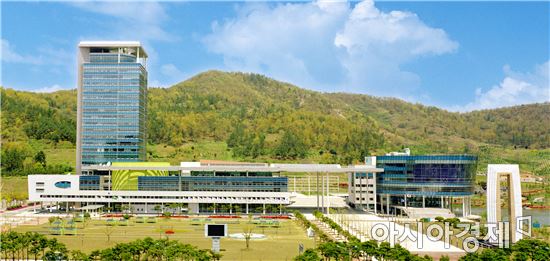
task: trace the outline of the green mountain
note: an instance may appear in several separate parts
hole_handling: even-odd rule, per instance
[[[379,98],[366,95],[341,93],[324,93],[307,90],[260,75],[214,71],[207,71],[168,88],[149,88],[148,125],[149,142],[164,147],[182,148],[189,145],[204,142],[223,144],[214,155],[227,155],[228,151],[233,158],[251,160],[307,161],[348,163],[360,160],[366,155],[411,147],[415,153],[452,153],[475,152],[488,147],[534,149],[550,149],[550,103],[525,105],[499,109],[460,113],[449,112],[435,107],[414,104],[392,98]],[[2,89],[2,124],[3,156],[11,157],[6,151],[30,142],[42,141],[41,149],[62,144],[69,147],[75,140],[76,90],[70,90],[44,94]],[[148,153],[154,156],[156,146]],[[31,157],[33,153],[26,152],[25,157]]]

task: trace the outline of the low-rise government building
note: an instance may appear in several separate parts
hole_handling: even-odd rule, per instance
[[[155,213],[159,208],[171,203],[185,203],[190,213],[214,213],[222,209],[227,213],[252,213],[281,212],[282,208],[292,203],[294,194],[288,191],[288,178],[280,174],[284,172],[308,173],[339,173],[362,172],[376,173],[383,170],[364,165],[354,166],[347,166],[319,164],[287,164],[208,162],[182,162],[179,167],[160,162],[115,162],[111,164],[82,166],[83,175],[31,175],[28,180],[29,188],[29,200],[36,202],[53,202],[66,209],[79,209],[87,205],[102,205],[110,210],[119,212],[123,210],[135,213]]]

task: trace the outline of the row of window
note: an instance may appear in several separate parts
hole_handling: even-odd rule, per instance
[[[104,142],[107,144],[129,143],[135,144],[133,143],[139,143],[143,142],[143,139],[139,138],[126,139],[128,138],[123,139],[113,138],[114,139],[100,138],[89,138],[85,140],[83,140],[83,144],[87,144],[89,142],[90,144],[94,144],[98,142]]]
[[[138,96],[143,99],[146,95],[148,93],[139,86],[126,86],[118,85],[116,86],[99,86],[85,88],[84,86],[82,91],[83,95],[83,98],[87,98],[88,96],[92,97],[105,96],[109,98],[113,98],[117,96],[120,97],[131,97]]]
[[[243,201],[286,201],[286,198],[282,197],[241,197],[219,196],[210,196],[212,197],[204,196],[118,196],[104,195],[106,196],[98,195],[40,195],[41,198],[76,198],[109,199],[119,200],[130,199],[158,199],[187,200],[209,200],[207,201],[216,200]]]
[[[124,114],[122,115],[112,115],[111,117],[103,115],[99,115],[95,117],[88,116],[83,119],[83,123],[98,124],[134,124],[139,123],[140,118],[135,115],[128,115]]]

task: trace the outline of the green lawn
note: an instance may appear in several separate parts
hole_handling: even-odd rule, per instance
[[[32,151],[33,155],[40,150],[44,151],[46,156],[46,160],[47,164],[64,164],[69,165],[74,167],[76,162],[76,150],[74,145],[69,142],[64,142],[54,143],[53,141],[45,140],[37,140],[31,139],[27,142]]]
[[[178,147],[163,144],[157,145],[147,145],[147,156],[149,161],[160,161],[169,162],[174,165],[178,165],[183,161],[198,161],[202,159],[219,160],[227,160],[229,161],[234,160],[231,152],[228,148],[225,142],[215,142],[203,141],[205,142],[187,143]]]
[[[7,176],[9,177],[2,177],[1,179],[0,194],[3,198],[7,196],[8,195],[12,197],[15,195],[17,195],[22,198],[28,198],[28,189],[27,177],[25,176],[19,176],[11,177]]]
[[[211,240],[204,237],[204,225],[192,225],[190,219],[159,219],[157,223],[135,223],[132,218],[128,226],[106,226],[106,221],[94,220],[89,222],[86,227],[78,230],[78,235],[69,235],[59,236],[49,235],[49,224],[19,226],[13,230],[19,232],[34,231],[56,238],[70,249],[79,249],[87,253],[93,250],[114,246],[117,242],[127,242],[146,237],[165,238],[164,231],[168,229],[174,230],[175,234],[169,236],[169,238],[194,245],[200,248],[207,249],[211,248]],[[250,249],[246,249],[245,240],[223,238],[220,245],[222,249],[223,260],[290,260],[298,254],[299,243],[303,243],[306,248],[314,247],[314,240],[307,238],[305,230],[294,221],[282,220],[279,228],[261,227],[254,225],[252,233],[267,234],[267,239],[250,241]],[[242,233],[248,219],[244,218],[237,224],[229,224],[229,233]],[[113,230],[108,243],[107,236],[109,230]],[[219,223],[229,220],[222,220],[214,219],[213,222]],[[83,226],[80,222],[77,226]]]

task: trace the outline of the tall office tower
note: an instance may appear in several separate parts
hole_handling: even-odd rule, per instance
[[[147,55],[140,42],[118,41],[85,41],[78,44],[78,61],[77,153],[76,172],[80,175],[82,165],[104,164],[110,162],[129,162],[144,161],[146,157],[146,121],[147,99],[147,74],[146,65]]]

